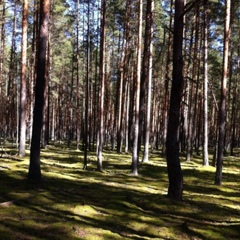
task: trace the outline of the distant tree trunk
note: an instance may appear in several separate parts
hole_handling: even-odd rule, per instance
[[[52,139],[55,143],[56,138],[55,133],[56,119],[56,115],[55,117],[56,113],[56,104],[54,100],[52,104],[52,110],[51,108],[52,115],[51,113],[52,117],[51,130],[51,141]]]
[[[198,61],[198,52],[199,32],[199,13],[200,15],[199,7],[199,3],[197,3],[196,13],[195,22],[195,29],[194,48],[193,59],[192,78],[192,84],[191,82],[192,87],[191,88],[192,90],[190,94],[190,105],[189,118],[188,122],[189,124],[188,129],[188,133],[187,150],[186,161],[190,161],[193,155],[193,145],[194,137],[195,125],[194,127],[196,116],[196,106],[195,102],[197,101],[198,89],[198,85],[199,85],[197,81],[198,78],[196,77]],[[196,93],[194,96],[194,89]],[[196,84],[195,89],[194,87]]]
[[[147,109],[145,125],[145,140],[144,149],[143,162],[148,162],[149,160],[149,147],[150,127],[150,123],[151,103],[151,99],[152,93],[151,95],[152,89],[152,57],[153,45],[152,41],[153,35],[153,22],[154,0],[148,0],[147,3],[146,23],[145,30],[145,37],[144,52],[146,51],[143,56],[147,55],[147,60],[146,58],[147,65],[143,64],[143,68],[145,69],[147,75],[143,76],[145,71],[143,69],[142,72],[142,76],[146,77],[147,83],[146,81],[147,95]]]
[[[31,145],[32,136],[33,120],[34,98],[34,87],[36,79],[36,75],[37,69],[36,71],[37,65],[37,47],[39,32],[38,30],[39,26],[39,5],[37,1],[34,1],[34,24],[33,29],[32,48],[32,55],[31,64],[32,64],[31,68],[31,72],[30,87],[29,85],[30,91],[29,89],[30,95],[30,101],[29,120],[29,149]]]
[[[236,108],[237,96],[239,89],[238,84],[240,73],[240,46],[238,46],[238,55],[237,70],[237,74],[236,78],[235,83],[232,102],[232,115],[231,119],[232,123],[231,122],[232,127],[231,144],[231,151],[230,149],[231,156],[234,156],[234,149],[236,146],[236,131],[237,113]]]
[[[156,135],[156,126],[157,112],[157,108],[156,104],[157,106],[156,99],[157,98],[156,95],[157,95],[156,92],[156,79],[153,83],[153,89],[154,89],[153,93],[152,108],[152,114],[153,112],[152,116],[151,127],[152,125],[151,130],[152,137],[151,144],[151,150],[153,151],[154,147],[155,149]]]
[[[168,118],[169,100],[169,83],[171,79],[170,74],[171,62],[172,44],[172,24],[173,6],[173,0],[171,0],[170,11],[169,30],[168,40],[167,45],[167,51],[166,68],[166,72],[164,88],[165,93],[164,96],[164,111],[163,116],[164,114],[163,121],[163,139],[162,156],[165,157],[166,155],[166,147],[167,129]]]
[[[205,166],[209,166],[208,147],[208,30],[209,26],[208,13],[208,3],[209,2],[205,1],[204,8],[204,73],[203,92],[203,139],[203,165]]]
[[[47,53],[46,68],[46,72],[45,76],[46,80],[45,94],[44,95],[45,98],[44,103],[45,101],[44,127],[45,128],[42,134],[42,145],[44,148],[49,144],[50,134],[49,132],[50,128],[50,98],[51,92],[50,86],[51,82],[51,78],[50,74],[51,70],[51,46],[52,48],[51,39],[51,25],[49,29],[48,40]]]
[[[112,138],[112,150],[116,149],[115,148],[115,140],[117,136],[117,143],[119,140],[119,136],[120,122],[120,118],[121,100],[122,82],[122,74],[123,56],[123,52],[120,53],[121,49],[121,42],[124,42],[122,41],[121,40],[121,35],[119,31],[118,44],[118,48],[117,52],[119,56],[118,63],[117,81],[116,86],[116,92],[117,94],[114,108],[115,112],[114,117],[114,124]]]
[[[225,1],[226,5],[226,10],[224,36],[224,41],[223,62],[222,76],[221,89],[220,109],[219,120],[219,132],[218,143],[217,162],[217,166],[215,180],[215,184],[221,186],[222,184],[222,172],[223,164],[224,142],[225,133],[226,119],[226,106],[227,88],[228,66],[229,40],[230,42],[230,12],[231,0],[227,0]]]
[[[234,148],[237,146],[235,145],[236,141],[235,137],[236,135],[236,116],[237,114],[236,109],[236,105],[238,93],[239,69],[239,63],[240,63],[239,59],[240,51],[239,53],[240,48],[239,43],[234,43],[234,41],[231,41],[231,58],[229,82],[231,82],[231,85],[233,85],[232,92],[232,104],[230,125],[229,136],[230,148],[230,152],[231,156],[234,156]],[[235,21],[235,15],[238,5],[240,7],[239,2],[237,6],[236,1],[231,1],[230,26],[232,26],[236,23],[239,27],[240,21],[239,17],[238,19],[237,17],[237,21]],[[234,74],[234,66],[233,68],[234,62],[234,58],[233,56],[235,52],[236,51],[238,57],[237,64],[236,74]],[[231,94],[229,94],[229,103],[230,105],[231,99]],[[238,31],[238,35],[239,33],[240,31]],[[231,93],[231,92],[232,91],[228,92]]]
[[[104,100],[105,80],[105,49],[106,43],[105,45],[106,31],[106,0],[102,0],[102,10],[101,29],[101,34],[100,53],[100,79],[101,83],[99,97],[99,108],[100,106],[99,113],[99,118],[100,122],[99,127],[99,139],[98,158],[98,170],[102,172],[102,154],[103,150],[104,130]]]
[[[131,29],[130,20],[132,12],[132,2],[133,1],[129,0],[127,5],[126,8],[126,16],[124,34],[125,32],[125,39],[123,58],[123,67],[121,72],[119,73],[120,83],[119,88],[120,86],[120,94],[119,99],[120,97],[119,106],[119,121],[118,126],[119,124],[118,133],[117,146],[117,150],[119,153],[122,152],[123,141],[124,133],[124,121],[126,121],[126,108],[127,100],[126,102],[127,96],[127,85],[129,70],[129,65],[131,54],[131,47],[130,45],[131,37],[130,33]]]
[[[67,103],[68,113],[68,127],[67,125],[68,131],[68,147],[69,147],[73,138],[73,102],[72,104],[73,98],[73,90],[74,86],[75,68],[75,57],[74,50],[73,51],[72,60],[71,79],[69,85],[70,91],[68,95],[69,95],[69,99]],[[73,44],[73,49],[76,49],[75,48],[75,44]]]
[[[38,44],[38,51],[37,72],[37,76],[35,90],[35,101],[33,121],[33,129],[31,145],[30,156],[30,162],[28,175],[28,179],[37,182],[41,180],[40,154],[40,147],[41,133],[43,121],[44,99],[44,95],[46,84],[45,78],[46,66],[46,56],[48,36],[48,28],[50,13],[50,0],[41,0],[40,5],[41,3],[40,10],[40,38]]]
[[[94,140],[96,140],[96,134],[98,130],[97,128],[98,124],[97,116],[98,108],[98,97],[97,99],[98,93],[98,86],[97,81],[99,74],[98,62],[99,50],[99,42],[97,38],[97,44],[95,56],[95,73],[94,80],[95,78],[94,87],[94,94],[93,92],[94,97],[94,101],[93,106],[94,104],[94,110],[93,117],[94,123],[93,136]],[[93,150],[94,148],[94,143],[95,141],[93,141]],[[97,154],[97,151],[96,152]]]
[[[15,57],[16,53],[16,29],[17,23],[16,19],[17,7],[17,3],[15,3],[14,6],[13,28],[12,33],[11,46],[10,55],[9,70],[8,77],[7,90],[6,109],[5,107],[6,111],[5,117],[6,116],[5,120],[6,124],[5,129],[5,133],[9,138],[10,134],[13,139],[14,135],[14,129],[16,125],[16,123],[14,123],[14,116],[13,114],[15,109],[14,96],[15,98],[14,86],[14,82],[16,71]]]
[[[134,133],[133,151],[132,156],[132,174],[134,175],[138,175],[138,149],[139,121],[139,109],[140,93],[140,89],[141,69],[141,55],[142,35],[142,9],[143,7],[142,0],[139,0],[139,8],[138,27],[138,35],[137,54],[137,60],[136,79],[136,83],[135,88],[136,86],[135,95],[135,114]]]
[[[128,134],[129,132],[128,138],[129,142],[128,144],[130,149],[132,150],[133,146],[133,140],[134,122],[134,104],[135,94],[134,77],[134,73],[135,71],[133,65],[132,66],[130,72],[132,73],[130,73],[129,90],[130,91],[129,94],[130,98],[129,109],[129,125],[128,123],[129,127]]]
[[[22,66],[21,81],[21,85],[20,106],[20,136],[19,155],[21,156],[25,156],[26,133],[26,94],[27,66],[27,40],[28,20],[28,0],[24,0],[23,2],[22,21]]]
[[[130,86],[129,82],[127,82],[127,86],[125,87],[127,87],[126,96],[126,119],[125,134],[125,153],[128,153],[129,147],[129,114],[130,98]]]
[[[180,108],[182,91],[183,81],[183,58],[182,53],[183,31],[183,20],[184,4],[184,0],[176,0],[175,3],[174,28],[173,51],[173,71],[172,78],[173,76],[172,84],[170,101],[170,105],[168,126],[166,146],[167,165],[168,171],[169,184],[168,193],[168,197],[175,200],[182,200],[183,184],[183,177],[180,163],[179,154],[179,147],[178,132],[179,126]]]
[[[77,0],[77,34],[76,39],[77,37],[76,46],[76,65],[77,63],[76,69],[77,73],[76,80],[76,143],[77,141],[76,146],[77,150],[79,150],[80,140],[80,95],[79,72],[79,11],[80,13],[79,6],[79,0]]]
[[[118,148],[118,152],[121,153],[122,151],[124,136],[124,129],[126,121],[126,116],[127,100],[127,96],[128,76],[129,60],[129,52],[126,52],[126,54],[124,60],[124,64],[122,80],[122,94],[121,99],[122,97],[121,104],[121,114],[120,123],[119,136],[117,148]],[[126,48],[127,50],[125,51],[129,51],[129,50],[127,46]],[[127,57],[128,59],[126,59]]]
[[[84,126],[85,124],[84,137],[84,165],[83,169],[87,169],[88,150],[89,144],[89,140],[88,142],[89,136],[88,137],[89,131],[89,122],[88,124],[89,118],[89,96],[89,78],[90,72],[89,74],[90,68],[90,0],[88,0],[88,21],[87,40],[87,74],[86,79],[85,104],[85,119]],[[79,6],[79,3],[78,4]],[[79,15],[79,12],[78,13]],[[77,37],[78,39],[78,36]]]
[[[0,109],[0,137],[1,139],[4,129],[4,104],[4,99],[2,93],[3,74],[4,58],[5,39],[5,3],[3,0],[2,5],[2,16],[1,33],[0,40],[1,38],[0,45],[0,100],[1,104]]]
[[[115,127],[116,131],[115,130],[117,137],[117,152],[120,153],[121,151],[121,138],[120,134],[121,122],[121,116],[122,102],[122,98],[123,80],[123,66],[124,53],[120,54],[122,55],[120,60],[118,72],[117,89],[117,99],[115,107],[116,111],[115,123]],[[113,144],[114,146],[114,143]]]

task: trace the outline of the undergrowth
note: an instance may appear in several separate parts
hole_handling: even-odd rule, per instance
[[[223,187],[214,186],[215,167],[202,167],[201,158],[196,158],[190,162],[181,161],[184,177],[184,202],[173,202],[167,198],[168,179],[165,159],[161,158],[158,152],[151,153],[149,163],[139,164],[139,174],[136,178],[130,174],[131,164],[131,154],[119,154],[109,151],[104,151],[103,172],[97,172],[96,156],[92,153],[88,155],[88,170],[83,170],[83,152],[68,147],[62,144],[58,146],[51,145],[41,151],[41,164],[43,180],[37,187],[26,180],[29,162],[29,151],[24,159],[17,157],[14,148],[4,148],[0,153],[0,239],[52,239],[105,239],[188,239],[229,240],[240,239],[240,161],[238,157],[228,157],[224,160]]]

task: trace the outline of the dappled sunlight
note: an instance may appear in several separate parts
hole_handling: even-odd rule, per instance
[[[89,170],[83,171],[83,153],[70,148],[66,149],[50,146],[44,150],[41,158],[43,181],[37,186],[27,182],[27,177],[29,153],[23,159],[1,159],[2,165],[9,167],[0,169],[1,192],[0,201],[0,230],[2,238],[21,239],[128,239],[207,239],[214,240],[237,239],[239,235],[238,229],[240,225],[240,211],[239,204],[240,200],[238,171],[231,169],[232,164],[226,164],[224,171],[224,184],[221,188],[213,185],[215,171],[213,167],[202,167],[200,160],[194,160],[190,163],[182,162],[184,178],[184,202],[174,202],[167,198],[168,181],[166,165],[166,161],[158,156],[156,152],[150,156],[150,163],[139,163],[139,173],[137,177],[131,175],[131,155],[104,151],[103,172],[97,172],[97,157],[93,154],[89,156]],[[233,163],[239,166],[239,160],[235,158]]]

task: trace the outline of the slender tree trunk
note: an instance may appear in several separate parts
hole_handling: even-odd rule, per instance
[[[240,73],[240,46],[238,46],[238,57],[237,70],[237,74],[235,82],[233,97],[232,102],[232,118],[231,116],[232,124],[231,122],[232,127],[231,144],[231,151],[230,149],[231,156],[234,156],[234,149],[236,146],[236,133],[237,113],[236,108],[237,94],[239,90],[238,84]]]
[[[4,111],[4,99],[2,93],[3,76],[4,76],[3,72],[4,60],[5,39],[5,3],[3,0],[2,5],[2,20],[1,29],[1,33],[0,40],[1,38],[0,45],[0,100],[1,104],[0,109],[0,138],[1,138],[4,131]]]
[[[123,74],[119,75],[120,78],[121,76],[120,89],[120,99],[121,97],[119,108],[120,106],[119,123],[119,129],[118,134],[117,149],[119,153],[122,152],[123,141],[124,135],[124,122],[126,122],[126,106],[127,92],[126,94],[127,89],[128,79],[129,69],[129,65],[131,54],[130,43],[131,39],[130,32],[131,29],[130,20],[132,12],[132,1],[130,0],[128,1],[128,5],[126,8],[126,12],[125,33],[125,43],[123,57],[123,68],[121,73]]]
[[[80,95],[79,72],[79,15],[80,9],[79,4],[79,0],[77,0],[77,20],[77,34],[76,39],[77,37],[76,46],[77,44],[76,48],[77,52],[76,53],[76,65],[77,63],[76,69],[77,73],[76,80],[76,142],[77,140],[76,146],[77,150],[79,150],[80,140]]]
[[[138,149],[139,121],[139,115],[140,89],[141,69],[141,55],[142,35],[142,0],[139,0],[139,8],[138,27],[138,35],[137,54],[137,64],[136,77],[135,104],[135,114],[134,133],[133,151],[132,156],[132,174],[136,176],[137,174],[138,176]]]
[[[129,147],[129,114],[130,98],[130,84],[131,83],[127,82],[126,98],[126,118],[125,133],[125,153],[128,153]]]
[[[235,145],[236,141],[235,137],[236,135],[236,116],[237,114],[236,109],[236,105],[238,90],[239,69],[240,64],[239,66],[240,61],[239,58],[240,52],[240,48],[239,43],[235,43],[237,44],[235,45],[234,41],[231,41],[231,66],[229,82],[232,82],[233,88],[232,93],[232,103],[230,127],[229,133],[230,151],[231,156],[234,156],[234,148],[237,146]],[[238,19],[237,17],[237,21],[235,21],[235,14],[237,9],[240,5],[238,2],[238,6],[235,1],[231,1],[230,26],[234,26],[235,22],[239,27],[240,21],[239,17]],[[234,57],[233,57],[236,47],[237,49],[237,57],[238,55],[236,74],[232,74],[234,73],[233,61],[234,63]],[[239,29],[238,31],[238,35],[240,33]],[[229,104],[231,100],[231,99],[229,99]]]
[[[22,63],[21,84],[20,105],[20,136],[19,155],[21,156],[25,156],[26,133],[26,92],[27,72],[27,40],[28,20],[28,0],[24,0],[23,2],[22,21]]]
[[[219,120],[219,132],[218,143],[217,164],[215,180],[215,184],[221,186],[222,184],[222,171],[223,165],[224,143],[225,132],[226,120],[226,106],[227,88],[228,66],[229,40],[230,42],[230,12],[231,0],[225,0],[226,6],[225,26],[224,33],[224,41],[223,62],[222,76],[221,89],[220,109]]]
[[[16,123],[14,123],[14,114],[15,106],[14,99],[15,95],[14,88],[14,82],[16,71],[15,59],[16,51],[16,28],[17,24],[16,17],[17,7],[17,3],[15,3],[14,6],[14,10],[13,29],[11,43],[10,58],[8,79],[7,88],[7,93],[6,108],[6,113],[5,124],[6,122],[5,132],[6,136],[11,136],[13,139],[13,134]]]
[[[152,93],[151,95],[152,89],[152,61],[153,55],[152,57],[153,47],[152,39],[153,37],[153,22],[154,0],[148,0],[147,5],[146,24],[145,29],[146,27],[145,33],[145,44],[147,45],[146,49],[149,53],[148,52],[149,56],[146,60],[148,64],[147,65],[147,77],[146,75],[147,81],[147,109],[145,125],[145,130],[146,128],[145,135],[145,140],[144,149],[143,162],[148,162],[149,160],[149,146],[150,128],[150,124],[151,104],[151,99]],[[148,41],[146,39],[149,38]]]
[[[83,169],[87,170],[87,165],[89,141],[88,142],[89,136],[88,137],[89,131],[89,122],[88,124],[89,118],[89,80],[90,72],[89,74],[90,66],[90,0],[88,0],[88,19],[87,42],[87,68],[86,79],[86,83],[85,102],[85,120],[84,124],[85,128],[84,133],[84,165]]]
[[[50,113],[51,95],[51,66],[52,60],[51,62],[52,52],[52,47],[51,28],[51,24],[49,28],[48,41],[47,55],[46,76],[46,86],[45,97],[46,105],[45,110],[45,127],[44,142],[45,146],[49,144],[50,136]],[[51,12],[50,15],[51,17]],[[51,22],[51,19],[50,20]]]
[[[189,120],[188,133],[187,150],[186,161],[190,161],[192,157],[193,153],[193,149],[194,133],[195,129],[194,125],[196,117],[196,106],[195,101],[197,101],[198,100],[193,97],[197,98],[198,92],[198,84],[196,76],[197,71],[198,57],[198,51],[199,31],[199,2],[196,9],[195,26],[195,30],[194,47],[193,60],[192,79],[191,88],[192,90],[190,94],[190,103]],[[196,93],[194,97],[194,89]]]
[[[71,77],[70,88],[69,99],[67,104],[68,112],[68,118],[69,122],[68,127],[68,147],[69,147],[73,138],[73,103],[72,105],[73,97],[74,80],[75,75],[74,66],[75,61],[74,60],[74,52],[73,50],[72,63],[72,68]],[[74,50],[74,46],[73,44],[73,48]]]
[[[119,64],[120,69],[118,71],[118,76],[117,91],[118,95],[117,97],[116,108],[116,112],[119,114],[116,114],[116,118],[115,122],[117,138],[117,152],[120,153],[121,151],[121,131],[121,119],[122,99],[123,81],[123,64],[123,60],[120,60],[120,64]],[[121,57],[124,59],[124,56]]]
[[[152,109],[152,116],[151,127],[152,125],[151,130],[152,137],[151,144],[151,151],[152,149],[152,152],[155,147],[156,131],[156,111],[157,113],[156,108],[157,110],[156,103],[156,79],[153,83],[153,90],[154,88],[153,92]]]
[[[102,172],[102,154],[103,150],[104,130],[104,100],[105,80],[105,51],[106,43],[105,45],[106,31],[106,0],[102,0],[102,10],[101,29],[101,34],[100,53],[100,77],[101,83],[99,97],[99,103],[100,101],[99,108],[100,106],[99,114],[99,118],[100,122],[99,127],[99,139],[98,158],[98,170]]]
[[[51,134],[51,140],[55,142],[56,138],[55,133],[56,119],[55,117],[56,113],[55,114],[56,110],[56,108],[55,110],[56,106],[55,101],[53,101],[52,106],[51,113],[52,111],[52,119]]]
[[[96,117],[97,113],[97,102],[98,104],[97,95],[97,85],[98,69],[97,65],[98,57],[98,43],[97,45],[97,49],[95,55],[95,67],[94,78],[93,95],[93,125],[93,136],[92,151],[95,151],[96,148],[95,147],[96,136],[97,128],[96,129],[97,121]]]
[[[183,20],[184,4],[184,0],[176,0],[175,3],[174,28],[173,51],[173,72],[172,76],[173,78],[171,91],[170,104],[169,117],[168,126],[166,147],[167,163],[169,183],[168,193],[168,197],[175,200],[182,200],[183,184],[183,177],[180,163],[179,154],[179,144],[178,135],[180,112],[180,107],[182,91],[183,83],[183,58],[182,53],[183,31]]]
[[[30,157],[30,162],[28,175],[28,179],[34,181],[39,182],[41,179],[40,155],[40,145],[41,133],[43,121],[44,99],[44,95],[46,84],[45,78],[46,64],[46,57],[48,34],[48,26],[50,14],[50,0],[41,0],[40,5],[41,3],[40,12],[40,37],[38,47],[37,77],[36,81],[35,92],[35,101],[33,121],[33,129],[31,146]]]
[[[209,2],[205,1],[204,8],[204,73],[203,92],[203,139],[203,165],[205,166],[209,166],[208,147],[208,30],[209,26],[208,15],[208,3]]]
[[[169,83],[171,78],[170,75],[171,62],[172,44],[172,24],[173,0],[171,0],[170,11],[169,30],[167,50],[166,69],[165,83],[164,86],[165,95],[164,96],[164,111],[163,116],[164,114],[163,121],[163,139],[162,156],[165,157],[166,155],[166,147],[167,129],[168,118],[169,102]]]
[[[31,65],[31,70],[30,89],[30,101],[29,120],[29,147],[30,149],[32,137],[33,119],[34,99],[34,85],[35,85],[37,70],[36,72],[37,64],[37,47],[38,39],[39,31],[38,33],[39,21],[39,6],[37,1],[34,1],[34,24],[33,29],[32,48],[32,58],[31,62],[32,66]]]

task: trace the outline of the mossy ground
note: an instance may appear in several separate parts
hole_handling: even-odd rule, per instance
[[[88,170],[83,170],[83,153],[63,145],[56,146],[51,145],[42,150],[41,156],[43,181],[37,186],[26,181],[29,161],[29,151],[23,159],[14,156],[15,150],[7,147],[0,152],[0,239],[32,239],[94,239],[181,239],[194,239],[223,240],[240,239],[240,159],[236,157],[228,157],[224,160],[223,187],[214,186],[215,167],[202,167],[200,158],[196,158],[191,162],[182,161],[182,166],[184,177],[184,202],[173,202],[166,197],[168,184],[166,165],[166,161],[160,157],[160,152],[151,153],[150,162],[139,166],[139,176],[135,177],[130,174],[131,155],[125,154],[119,154],[109,151],[104,152],[104,171],[101,173],[96,170],[96,158],[93,153],[89,155]]]

